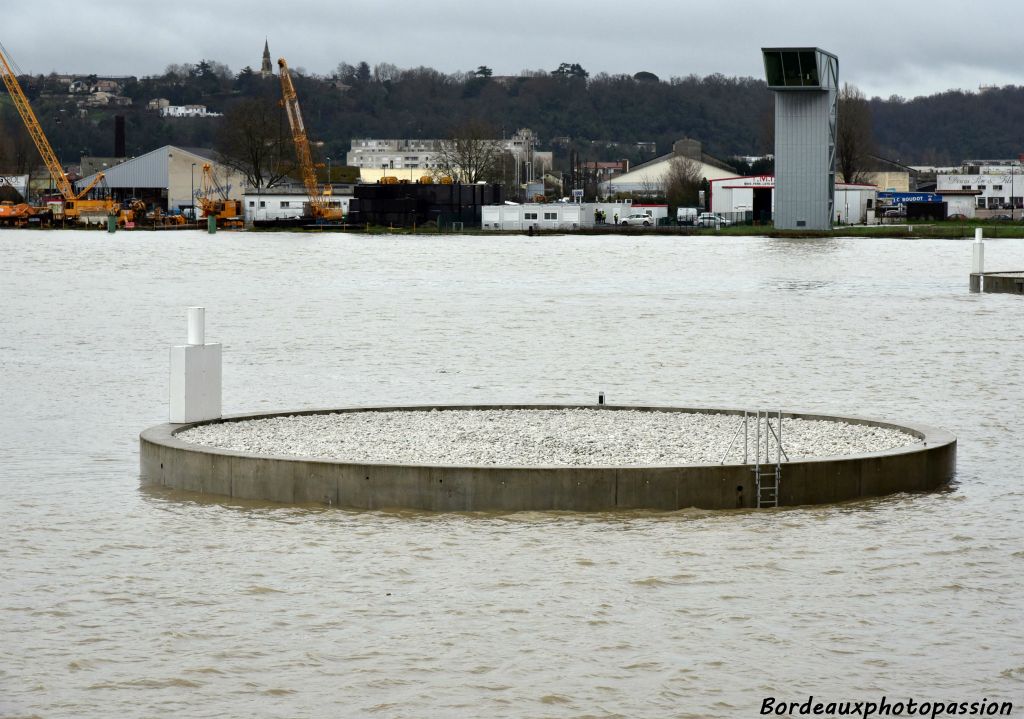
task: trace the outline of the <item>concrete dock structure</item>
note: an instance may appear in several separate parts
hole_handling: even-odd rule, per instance
[[[175,437],[177,433],[209,422],[158,425],[142,432],[140,439],[140,466],[143,482],[168,488],[226,497],[301,504],[316,503],[355,509],[413,509],[435,511],[534,511],[553,510],[600,511],[639,509],[671,511],[687,508],[737,509],[758,507],[757,486],[752,464],[729,464],[626,466],[466,466],[349,462],[312,457],[263,456],[187,442]],[[948,483],[955,474],[956,438],[944,430],[918,425],[897,425],[865,419],[781,412],[783,418],[838,421],[899,429],[920,440],[904,447],[865,454],[799,459],[783,463],[778,488],[778,506],[830,503],[902,492],[934,490]],[[499,406],[356,408],[235,416],[216,421],[235,421],[305,414],[476,409],[562,409],[566,406],[503,405]],[[618,407],[602,405],[602,411],[625,410],[733,414],[742,422],[743,410],[693,409],[666,407]]]
[[[972,272],[970,276],[970,292],[1019,294],[1024,295],[1024,270],[1017,271],[985,272]]]

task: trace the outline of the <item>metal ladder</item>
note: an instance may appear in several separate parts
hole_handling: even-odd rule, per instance
[[[775,412],[775,427],[772,422],[773,412],[758,410],[753,413],[745,411],[743,419],[722,459],[723,465],[740,433],[744,434],[744,464],[750,464],[750,419],[754,418],[753,438],[754,449],[753,466],[751,470],[754,474],[756,504],[757,508],[779,507],[781,476],[781,464],[784,457],[787,462],[788,458],[783,445],[783,418],[781,410]],[[772,460],[774,444],[774,463]]]
[[[781,477],[781,467],[777,465],[766,468],[756,465],[754,469],[758,508],[775,507],[779,506],[779,488]]]

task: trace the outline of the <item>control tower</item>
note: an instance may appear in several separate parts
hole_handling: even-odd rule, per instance
[[[838,57],[818,47],[762,48],[767,85],[775,95],[775,179],[774,224],[777,229],[798,230],[830,230],[832,225],[835,183],[837,102],[838,98]]]

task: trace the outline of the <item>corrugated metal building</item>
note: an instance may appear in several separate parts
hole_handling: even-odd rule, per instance
[[[214,161],[210,152],[187,149],[168,145],[140,156],[132,158],[105,170],[105,183],[116,200],[142,199],[150,205],[157,205],[173,213],[195,205],[193,198],[200,192],[202,185],[202,169],[204,164],[210,163],[216,180],[226,191],[229,199],[242,200],[245,183],[244,176],[230,168]],[[95,174],[84,178],[76,183],[79,188],[91,183]]]

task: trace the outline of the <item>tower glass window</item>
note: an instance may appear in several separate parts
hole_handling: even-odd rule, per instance
[[[765,51],[764,56],[767,84],[770,86],[785,86],[782,64],[781,53],[776,51]]]
[[[763,51],[763,56],[767,83],[770,88],[797,88],[826,89],[822,85],[819,70],[818,52],[814,49],[771,49]]]

